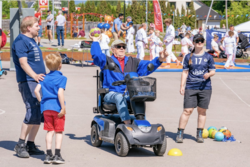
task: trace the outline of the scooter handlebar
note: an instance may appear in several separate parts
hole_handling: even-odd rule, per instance
[[[125,80],[120,80],[122,81],[116,81],[111,84],[114,86],[119,86],[123,84],[125,84]]]

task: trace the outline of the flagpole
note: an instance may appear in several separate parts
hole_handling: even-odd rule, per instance
[[[213,0],[212,0],[208,14],[206,20],[206,24],[204,25],[207,26],[207,24],[210,13],[213,3]],[[207,27],[205,27],[205,28],[206,28]],[[205,29],[204,28],[204,30],[205,30]]]
[[[148,19],[148,14],[147,16],[148,10],[148,4],[147,0],[146,1],[146,19],[147,31],[148,29],[147,21]]]
[[[225,0],[226,13],[226,31],[228,31],[228,23],[227,10],[227,0]]]

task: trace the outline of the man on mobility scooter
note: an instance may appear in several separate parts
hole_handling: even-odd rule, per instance
[[[152,125],[145,119],[145,101],[154,101],[156,97],[156,79],[148,77],[143,78],[138,76],[145,76],[150,74],[158,68],[166,58],[168,55],[166,51],[162,52],[159,57],[156,58],[151,61],[141,60],[137,58],[129,57],[125,56],[126,43],[120,40],[116,40],[112,43],[111,47],[113,54],[110,58],[102,53],[98,41],[99,37],[90,37],[93,41],[91,48],[91,54],[95,65],[99,66],[101,69],[101,73],[99,77],[97,71],[97,82],[98,106],[94,109],[94,113],[101,113],[102,115],[95,116],[94,120],[92,121],[91,140],[92,145],[97,147],[101,145],[102,141],[104,141],[115,144],[117,154],[121,156],[126,156],[130,148],[135,147],[147,147],[145,146],[153,147],[156,155],[163,155],[166,150],[165,128],[160,124]],[[133,86],[135,85],[128,85],[134,81],[138,83],[137,88],[132,91],[138,90],[137,94],[131,98],[131,94],[134,94],[129,87]],[[134,113],[135,116],[130,116],[129,113]],[[125,93],[126,89],[129,93],[129,96]],[[118,112],[120,115],[113,115]],[[154,89],[152,92],[151,88]]]

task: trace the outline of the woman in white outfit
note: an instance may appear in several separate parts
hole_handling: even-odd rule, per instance
[[[164,20],[165,23],[167,27],[166,30],[166,34],[164,38],[164,42],[166,46],[166,51],[167,51],[169,55],[166,59],[167,63],[167,66],[164,67],[169,68],[170,68],[170,66],[171,60],[177,63],[177,65],[178,67],[180,63],[172,51],[173,42],[175,37],[175,30],[173,26],[172,25],[172,19],[168,18]]]
[[[215,34],[211,43],[212,48],[215,52],[214,53],[215,56],[219,57],[220,53],[219,46],[217,42],[219,38],[216,34]]]
[[[191,40],[190,39],[190,34],[188,33],[187,32],[185,36],[181,41],[181,46],[182,44],[181,51],[181,52],[183,56],[182,66],[186,55],[189,53],[189,49],[188,48],[189,46],[192,47],[192,51],[194,47],[194,46]]]
[[[155,57],[159,57],[160,56],[160,52],[164,51],[163,50],[162,44],[163,44],[160,38],[159,39],[160,32],[161,31],[157,30],[155,32],[156,37],[155,42]]]
[[[127,31],[126,41],[127,47],[127,52],[129,53],[133,53],[135,51],[134,46],[134,37],[135,31],[133,27],[133,22],[130,22],[129,27],[129,29]]]
[[[229,31],[229,36],[226,37],[223,42],[223,47],[225,51],[225,53],[227,56],[227,61],[224,67],[226,69],[232,69],[234,67],[234,63],[233,61],[235,56],[236,50],[235,52],[236,46],[236,39],[234,37],[234,33],[233,31]]]
[[[104,53],[106,55],[110,57],[109,45],[108,45],[110,41],[110,38],[105,34],[105,30],[103,29],[101,29],[102,35],[101,33],[101,38],[99,39],[99,43],[103,54]]]
[[[140,60],[144,60],[145,52],[144,54],[144,49],[145,47],[148,48],[148,44],[147,46],[148,42],[146,32],[147,24],[145,23],[143,23],[140,27],[138,31],[137,30],[136,38],[135,43],[136,41],[137,53],[137,58],[142,59]]]
[[[155,44],[156,38],[154,31],[154,28],[152,27],[150,28],[149,29],[149,34],[148,38],[149,44],[150,57],[150,61],[154,59],[155,57],[155,46],[156,48]]]

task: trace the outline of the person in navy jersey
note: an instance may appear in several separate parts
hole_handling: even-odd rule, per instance
[[[198,34],[193,37],[194,50],[184,58],[183,70],[181,79],[181,83],[180,94],[184,96],[184,110],[180,117],[178,130],[176,140],[177,143],[183,143],[183,133],[189,118],[195,108],[197,107],[198,114],[197,143],[203,143],[204,141],[202,137],[203,129],[205,125],[206,117],[206,111],[208,108],[210,102],[212,91],[211,81],[210,77],[215,76],[215,66],[214,61],[212,56],[203,50],[205,39],[201,34]]]
[[[113,82],[125,79],[126,74],[130,72],[137,72],[139,76],[145,76],[150,74],[158,68],[169,54],[165,51],[161,52],[160,57],[157,57],[151,61],[141,60],[137,58],[129,57],[125,56],[126,43],[121,40],[116,40],[112,43],[111,48],[113,55],[109,57],[102,53],[98,41],[100,37],[95,37],[89,36],[93,41],[91,48],[91,54],[95,65],[100,67],[104,75],[103,84],[103,88],[109,88],[109,92],[104,97],[104,102],[112,103],[116,104],[117,109],[121,119],[125,124],[131,124],[131,122],[127,106],[127,101],[129,97],[128,95],[123,96],[127,85],[113,86],[112,85]],[[108,69],[108,64],[114,62],[116,65],[115,69],[112,71]],[[154,66],[154,70],[150,72],[147,69],[147,65],[151,62]]]
[[[34,39],[34,38],[38,36],[39,29],[40,29],[37,18],[32,16],[27,16],[22,20],[21,25],[21,30],[22,34],[19,34],[12,44],[12,55],[16,70],[16,77],[18,84],[19,90],[23,99],[23,101],[26,107],[26,114],[22,125],[20,137],[18,142],[14,149],[16,152],[18,157],[27,158],[31,155],[38,155],[45,153],[37,148],[34,143],[35,138],[40,126],[42,116],[39,103],[34,93],[34,90],[38,82],[43,80],[46,72],[44,64],[41,50]],[[25,142],[26,137],[29,135],[26,148]]]

